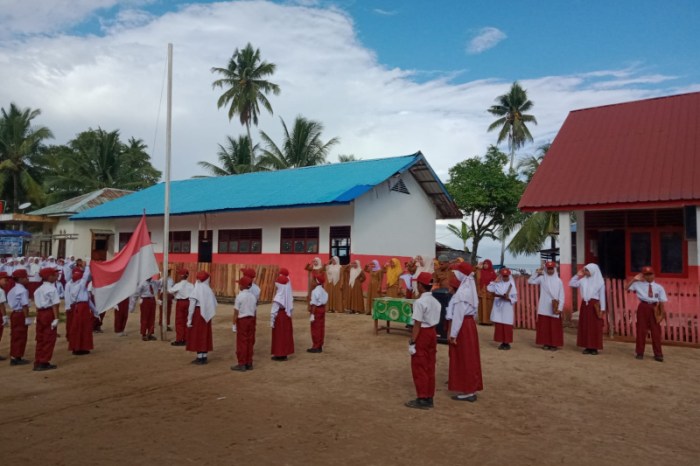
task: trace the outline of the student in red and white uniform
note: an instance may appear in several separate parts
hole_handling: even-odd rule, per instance
[[[34,302],[37,310],[36,325],[36,343],[34,367],[34,371],[42,371],[55,369],[58,367],[51,363],[56,341],[58,336],[57,329],[59,321],[59,311],[60,299],[55,284],[57,277],[57,273],[54,268],[46,267],[40,270],[39,274],[43,281],[42,285],[34,292]]]
[[[491,312],[490,320],[494,323],[494,341],[501,342],[498,348],[500,350],[510,350],[513,339],[514,313],[514,305],[517,301],[517,291],[515,283],[511,276],[511,270],[502,267],[496,279],[487,285],[487,291],[494,293],[494,303]]]
[[[455,277],[452,278],[458,283],[451,283],[451,287],[457,286],[456,292],[452,297],[449,305],[451,322],[449,333],[449,367],[448,390],[462,393],[452,396],[453,400],[460,401],[475,402],[477,398],[477,392],[483,390],[483,386],[478,335],[475,319],[478,311],[479,299],[472,264],[463,262],[452,266]]]
[[[140,330],[143,341],[156,340],[154,333],[155,324],[156,302],[156,297],[158,293],[158,288],[152,276],[144,282],[139,288],[136,295],[141,299],[140,306]]]
[[[187,351],[196,352],[198,357],[192,361],[193,364],[204,365],[208,362],[208,352],[213,351],[212,325],[211,322],[216,313],[217,300],[209,285],[210,276],[208,272],[204,271],[199,271],[196,276],[197,280],[190,296],[190,300],[187,323],[188,333],[186,347]]]
[[[293,306],[293,298],[289,278],[281,273],[275,282],[276,290],[271,309],[271,321],[272,335],[271,348],[272,360],[277,361],[286,361],[289,355],[294,353],[294,344],[292,318]],[[280,269],[281,272],[286,269]]]
[[[132,310],[136,300],[131,298],[133,297],[128,297],[119,302],[114,309],[114,332],[119,334],[121,336],[128,336],[125,330],[128,320],[128,315]]]
[[[441,305],[432,295],[430,291],[432,287],[432,272],[422,272],[415,277],[420,296],[413,304],[413,324],[412,337],[409,343],[409,355],[411,355],[411,366],[413,379],[416,390],[417,398],[406,402],[404,406],[420,409],[428,409],[434,407],[433,399],[435,391],[435,375],[437,343],[436,325],[440,322]]]
[[[90,267],[86,267],[85,271],[75,266],[72,273],[71,280],[65,293],[70,294],[70,299],[73,316],[72,317],[70,330],[69,349],[76,355],[88,355],[93,348],[93,327],[94,325],[88,286],[91,281]]]
[[[6,307],[7,299],[4,289],[7,285],[8,278],[8,274],[4,271],[0,271],[0,338],[1,342],[5,326],[9,329],[10,325],[10,315],[7,313],[10,312]],[[7,359],[0,355],[0,361]]]
[[[654,281],[655,275],[653,268],[649,266],[644,266],[641,274],[635,275],[626,290],[635,292],[637,297],[640,301],[637,310],[636,333],[636,359],[643,359],[645,350],[647,334],[651,334],[654,359],[659,362],[663,362],[662,341],[662,336],[660,322],[666,316],[663,307],[668,300],[665,290],[661,285]],[[659,318],[657,321],[657,310]]]
[[[323,348],[325,337],[325,320],[326,306],[328,302],[328,294],[324,288],[326,278],[324,273],[313,274],[316,285],[311,293],[309,305],[312,347],[306,350],[310,353],[321,353]]]
[[[556,351],[558,348],[563,346],[563,328],[561,316],[564,307],[565,297],[563,284],[556,271],[556,263],[552,261],[545,262],[545,273],[541,268],[537,270],[535,274],[528,279],[528,283],[532,285],[538,285],[540,288],[540,295],[538,305],[538,314],[536,326],[536,345],[543,345],[544,350]]]
[[[257,300],[254,294],[250,290],[253,281],[247,276],[243,276],[239,280],[240,291],[235,300],[234,309],[232,331],[237,334],[236,345],[237,365],[230,366],[232,370],[244,372],[253,369],[253,354],[255,341]]]
[[[29,362],[23,358],[26,348],[28,328],[32,323],[33,319],[29,317],[29,296],[28,291],[25,286],[28,281],[28,277],[26,269],[20,268],[12,272],[12,277],[15,284],[9,292],[7,296],[8,304],[12,312],[10,320],[11,328],[11,359],[10,363],[12,366],[28,364]]]
[[[180,280],[174,285],[168,289],[168,293],[173,295],[175,302],[175,327],[176,339],[170,344],[173,346],[186,346],[187,324],[189,305],[189,299],[194,289],[194,285],[188,281],[189,273],[187,269],[182,268],[177,271]]]
[[[260,296],[260,290],[259,286],[255,283],[256,273],[253,268],[244,268],[242,271],[243,276],[245,276],[251,279],[251,287],[249,288],[250,292],[254,295],[256,299],[256,304],[259,300]]]
[[[603,331],[606,307],[605,283],[599,268],[595,263],[589,263],[570,280],[569,287],[578,288],[582,300],[579,311],[577,346],[585,348],[582,354],[597,355],[599,350],[603,350]]]

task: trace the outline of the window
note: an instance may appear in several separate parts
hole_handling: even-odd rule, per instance
[[[630,231],[628,237],[628,274],[635,274],[641,272],[642,267],[649,265],[655,269],[657,275],[664,277],[681,277],[687,275],[687,242],[684,237],[684,231],[682,227],[645,228]]]
[[[660,274],[679,274],[683,273],[683,259],[684,255],[683,248],[683,236],[681,232],[660,232],[659,244],[660,260]]]
[[[652,247],[651,232],[632,232],[630,235],[630,264],[632,273],[637,273],[641,272],[642,268],[652,263]]]
[[[218,247],[218,253],[223,254],[246,254],[250,253],[261,254],[262,234],[262,229],[236,229],[234,230],[219,230]]]
[[[306,228],[281,228],[281,239],[280,252],[284,254],[311,254],[318,253],[319,231],[319,227],[310,227]]]
[[[330,247],[329,249],[331,257],[338,256],[341,265],[347,265],[350,260],[350,249],[351,243],[350,226],[332,226],[330,229]]]
[[[130,232],[126,233],[119,233],[119,250],[121,251],[126,245],[131,238],[133,234],[133,232]]]
[[[190,253],[191,249],[191,231],[171,231],[169,234],[169,253]]]

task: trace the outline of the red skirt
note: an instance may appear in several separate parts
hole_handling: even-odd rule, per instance
[[[69,350],[74,351],[88,351],[93,349],[93,315],[88,303],[83,301],[74,303],[72,307],[73,317],[71,324],[70,338],[69,345]]]
[[[604,322],[602,318],[598,318],[595,309],[595,303],[599,302],[596,300],[591,300],[587,305],[583,301],[580,306],[577,340],[577,346],[589,349],[603,350],[603,326]]]
[[[563,319],[544,315],[538,315],[536,326],[536,344],[555,347],[563,347],[563,331],[562,320]]]
[[[458,335],[456,345],[449,345],[449,367],[448,390],[455,391],[471,394],[483,390],[483,386],[478,335],[475,322],[473,316],[469,316],[464,319]]]
[[[494,341],[509,344],[513,342],[513,325],[498,323],[494,323]]]
[[[189,351],[201,353],[206,353],[213,350],[212,328],[211,321],[207,322],[204,319],[201,315],[199,307],[196,307],[192,319],[192,327],[188,329],[188,334],[187,339],[186,350]]]
[[[37,309],[36,326],[36,336],[35,359],[34,363],[35,367],[40,364],[46,364],[51,362],[57,337],[57,329],[52,329],[51,324],[54,319],[54,314],[52,308]]]
[[[272,332],[271,354],[276,357],[284,357],[294,353],[294,344],[292,320],[286,313],[284,308],[280,308],[275,319],[275,325]]]

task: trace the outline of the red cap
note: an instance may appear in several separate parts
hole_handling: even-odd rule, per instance
[[[287,284],[289,281],[289,279],[285,276],[280,274],[277,278],[276,281],[276,283],[283,284]]]
[[[416,279],[416,281],[424,285],[429,286],[432,284],[432,274],[428,272],[421,272]]]
[[[556,263],[553,261],[547,261],[545,264],[545,268],[556,268]]]
[[[252,279],[247,276],[242,276],[238,281],[239,285],[241,289],[246,289],[250,288],[252,284]]]
[[[508,277],[512,274],[511,273],[510,269],[503,267],[500,271],[500,275],[503,277]]]
[[[280,274],[285,276],[287,277],[289,276],[289,272],[287,268],[280,268],[279,271]]]
[[[177,271],[178,275],[182,276],[189,275],[189,270],[185,268],[179,268]]]
[[[196,279],[200,281],[201,282],[206,281],[210,276],[211,275],[207,272],[202,270],[202,271],[197,272]]]
[[[318,283],[322,285],[326,282],[326,278],[324,274],[314,274],[314,277]]]
[[[5,278],[9,278],[9,275],[4,271],[0,271],[0,279]]]
[[[642,269],[642,274],[653,274],[655,273],[652,267],[650,266],[644,266]]]
[[[81,279],[83,276],[83,272],[81,269],[77,268],[75,269],[74,269],[71,275],[71,277],[73,281],[77,281]]]
[[[452,270],[456,270],[464,274],[465,275],[469,275],[473,272],[473,268],[471,264],[467,262],[459,262],[461,263],[451,265],[450,268]]]
[[[15,278],[28,278],[28,275],[26,270],[24,269],[18,269],[12,272],[12,277]]]
[[[449,282],[449,286],[453,288],[458,289],[462,283],[454,276],[450,278]]]
[[[42,268],[39,272],[40,277],[45,280],[46,280],[52,275],[57,274],[57,272],[54,268],[44,267],[46,268]]]
[[[256,277],[256,273],[254,269],[250,268],[245,268],[241,271],[243,275],[244,276],[250,278],[251,280],[255,278]]]

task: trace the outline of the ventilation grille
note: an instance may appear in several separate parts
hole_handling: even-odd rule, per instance
[[[399,179],[394,185],[391,189],[391,191],[393,191],[405,194],[410,194],[403,180]]]

